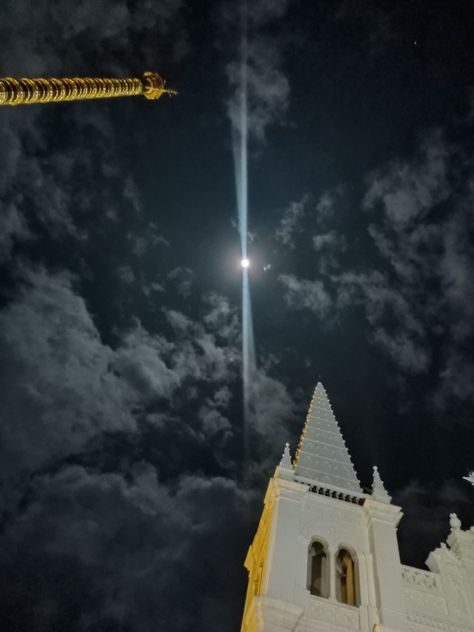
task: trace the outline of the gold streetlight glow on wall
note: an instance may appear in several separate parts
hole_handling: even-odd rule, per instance
[[[0,105],[14,106],[41,103],[50,103],[80,100],[143,95],[146,99],[157,100],[164,94],[174,95],[178,92],[165,87],[165,82],[158,73],[150,72],[145,72],[142,78],[50,78],[23,78],[19,79],[9,78],[0,78]]]

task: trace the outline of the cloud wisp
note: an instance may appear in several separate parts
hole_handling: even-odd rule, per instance
[[[301,278],[292,272],[280,275],[287,303],[292,309],[309,309],[327,324],[334,325],[349,310],[361,310],[369,327],[368,336],[372,343],[383,350],[403,375],[424,375],[438,366],[436,393],[432,394],[431,405],[442,409],[452,401],[472,401],[471,383],[474,369],[466,351],[474,338],[473,320],[474,308],[474,260],[468,237],[473,231],[473,172],[467,173],[458,164],[466,164],[461,148],[450,142],[441,131],[436,130],[425,135],[415,156],[409,161],[395,161],[370,175],[361,205],[366,221],[366,233],[352,244],[338,228],[331,228],[329,215],[324,222],[328,230],[321,232],[319,212],[314,211],[312,232],[308,227],[312,217],[306,211],[304,235],[291,224],[292,241],[287,240],[287,246],[292,248],[303,238],[312,233],[316,278]],[[357,256],[360,262],[357,268],[347,266],[347,253]],[[362,241],[371,255],[362,257],[357,251]],[[279,226],[277,237],[283,244],[281,230],[291,225]]]
[[[238,130],[245,124],[250,140],[255,141],[257,145],[265,141],[267,129],[270,125],[281,122],[288,108],[290,88],[288,79],[282,69],[282,45],[278,37],[272,37],[266,33],[267,27],[284,17],[288,7],[288,0],[277,0],[273,2],[262,0],[252,3],[250,10],[246,0],[242,0],[238,2],[226,3],[221,10],[221,22],[224,34],[229,36],[233,49],[231,53],[232,59],[226,66],[226,72],[232,95],[227,99],[227,110],[233,129]],[[242,87],[243,72],[245,81],[246,111],[246,119],[242,118]],[[235,39],[235,24],[241,25],[239,43]],[[240,50],[239,55],[235,56],[235,50]],[[241,60],[245,61],[244,67]]]

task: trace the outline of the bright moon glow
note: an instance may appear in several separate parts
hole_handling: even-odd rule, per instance
[[[249,259],[245,258],[241,260],[241,267],[247,269],[245,268],[249,268],[250,263]]]

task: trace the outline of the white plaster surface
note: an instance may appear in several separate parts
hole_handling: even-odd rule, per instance
[[[379,476],[372,495],[362,495],[355,474],[347,473],[352,466],[350,459],[335,451],[334,470],[318,463],[318,459],[323,458],[313,442],[307,449],[309,467],[293,470],[287,449],[274,477],[275,497],[262,593],[253,598],[241,631],[276,632],[333,632],[355,630],[366,632],[474,632],[474,528],[464,531],[455,515],[450,516],[451,532],[446,542],[428,556],[427,563],[429,570],[422,570],[401,564],[396,534],[397,526],[402,516],[401,509],[391,503]],[[314,538],[320,541],[327,547],[329,558],[330,595],[327,599],[311,595],[308,589],[308,552]],[[335,560],[339,547],[349,549],[356,562],[358,607],[337,602]],[[344,445],[332,411],[324,421],[325,436],[339,437],[334,442]],[[307,424],[305,439],[317,428],[322,428],[317,411],[313,410],[312,416]],[[317,386],[315,394],[325,406],[326,393]],[[334,486],[323,479],[327,473]],[[306,450],[304,441],[300,459]],[[347,489],[340,483],[347,481]]]

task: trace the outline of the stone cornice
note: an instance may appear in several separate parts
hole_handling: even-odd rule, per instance
[[[304,497],[309,491],[308,487],[294,481],[280,478],[274,478],[273,481],[274,493],[279,497],[298,501]]]
[[[369,525],[373,522],[382,522],[387,523],[396,528],[398,525],[403,515],[400,507],[392,504],[382,503],[369,498],[367,498],[363,506],[366,511]]]

